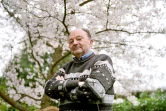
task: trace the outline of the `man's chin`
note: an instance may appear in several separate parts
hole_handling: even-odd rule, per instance
[[[79,55],[83,53],[79,51],[75,51],[77,52],[74,52],[74,54]]]
[[[74,51],[73,54],[74,55],[81,55],[82,53],[82,51],[76,50],[78,51]]]

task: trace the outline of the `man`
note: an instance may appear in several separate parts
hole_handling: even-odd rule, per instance
[[[66,64],[61,68],[59,70],[52,79],[51,79],[46,83],[45,90],[46,95],[54,99],[60,99],[60,105],[59,107],[60,111],[112,111],[112,107],[114,96],[114,92],[113,85],[115,80],[114,76],[114,72],[111,58],[108,56],[104,54],[97,55],[95,54],[90,50],[92,45],[93,45],[93,41],[90,34],[88,30],[84,29],[76,29],[70,33],[68,41],[69,42],[69,46],[71,53],[75,56],[72,61],[71,61]]]

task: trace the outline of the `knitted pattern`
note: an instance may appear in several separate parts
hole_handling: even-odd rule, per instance
[[[104,111],[112,111],[112,107],[114,96],[114,92],[113,85],[115,81],[114,72],[111,58],[108,56],[104,54],[97,55],[93,53],[90,56],[83,60],[79,61],[73,60],[66,64],[57,72],[53,78],[48,81],[47,82],[45,88],[45,94],[54,99],[60,99],[60,111],[99,111],[97,110]],[[58,75],[62,76],[66,79],[64,80],[56,80],[55,76],[59,76]],[[81,85],[79,85],[78,82],[85,82]]]

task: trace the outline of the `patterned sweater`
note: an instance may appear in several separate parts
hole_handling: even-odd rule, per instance
[[[45,94],[54,99],[60,99],[60,105],[59,107],[60,111],[112,111],[112,107],[114,96],[114,92],[113,85],[115,81],[114,72],[111,58],[108,56],[104,54],[97,55],[93,53],[90,56],[83,60],[77,60],[79,61],[73,60],[66,64],[61,68],[59,70],[52,79],[48,80],[45,87]],[[59,76],[58,75],[62,76],[66,79],[64,80],[56,80],[55,76]],[[83,85],[79,85],[80,82],[83,82]]]

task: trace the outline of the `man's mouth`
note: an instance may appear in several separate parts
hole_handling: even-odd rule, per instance
[[[80,48],[79,46],[75,46],[77,47],[73,47],[73,50],[76,50]]]

